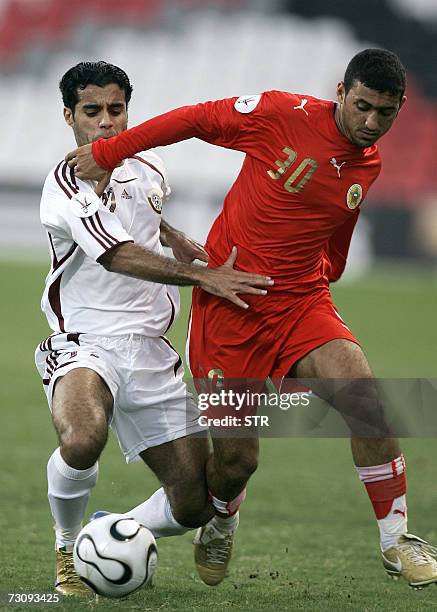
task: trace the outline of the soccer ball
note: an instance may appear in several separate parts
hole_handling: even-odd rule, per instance
[[[150,531],[134,519],[121,514],[109,514],[92,521],[82,529],[75,543],[73,554],[75,569],[82,581],[97,594],[108,597],[122,597],[150,582],[155,571],[157,563],[157,550],[155,538]]]

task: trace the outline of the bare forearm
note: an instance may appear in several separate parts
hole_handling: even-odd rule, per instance
[[[162,256],[145,249],[137,244],[127,243],[121,245],[100,258],[100,263],[109,271],[153,282],[183,286],[189,285],[196,286],[200,285],[205,272],[205,268],[198,265],[181,263],[173,259]]]
[[[230,255],[226,262],[220,267],[213,269],[181,262],[158,255],[130,242],[122,244],[101,256],[98,261],[109,271],[118,273],[149,281],[166,284],[199,286],[210,294],[222,297],[243,308],[249,308],[248,304],[241,300],[238,294],[266,295],[264,287],[272,285],[273,281],[268,277],[256,274],[241,272],[233,269],[237,254],[237,248],[233,247]]]

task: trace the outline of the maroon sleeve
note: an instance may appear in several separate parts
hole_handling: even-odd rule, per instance
[[[325,249],[325,253],[324,260],[325,268],[324,272],[330,282],[338,281],[345,269],[347,258],[352,236],[359,214],[359,209],[355,214],[348,219],[340,228],[338,228],[329,241]]]
[[[182,107],[153,118],[110,139],[101,139],[93,143],[92,150],[95,161],[101,167],[107,170],[111,170],[123,159],[129,158],[140,151],[167,145],[195,137],[216,145],[246,152],[253,146],[259,143],[266,116],[266,102],[264,93],[259,103],[252,112],[245,114],[237,111],[234,107],[237,97],[211,102],[200,103],[196,105]]]

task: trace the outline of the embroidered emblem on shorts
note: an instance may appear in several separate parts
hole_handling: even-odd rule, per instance
[[[100,204],[100,200],[96,194],[92,193],[83,193],[79,192],[71,198],[71,204],[72,210],[75,215],[80,218],[86,218],[91,216],[95,214],[99,208]]]
[[[360,184],[353,184],[349,189],[347,193],[346,199],[348,208],[355,209],[360,203],[363,197],[363,192],[362,188]]]
[[[208,373],[208,380],[212,390],[212,392],[216,392],[224,388],[224,373],[222,369],[218,368],[213,368]]]
[[[163,203],[163,194],[162,190],[154,188],[149,191],[147,195],[149,203],[155,211],[156,213],[161,214]]]

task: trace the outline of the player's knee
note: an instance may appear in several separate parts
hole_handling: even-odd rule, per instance
[[[388,434],[388,427],[386,422],[384,405],[379,395],[376,383],[374,379],[357,379],[350,382],[339,396],[338,400],[340,407],[340,411],[347,415],[350,426],[353,434],[357,436],[365,436],[370,435],[383,437]]]
[[[79,432],[75,434],[71,434],[60,440],[60,444],[61,452],[67,464],[76,469],[87,469],[96,463],[106,443],[107,437],[107,430],[105,431],[97,431],[92,434],[86,435]]]
[[[227,483],[236,485],[245,484],[250,477],[256,470],[258,466],[258,454],[254,452],[241,454],[235,453],[221,457],[220,458],[216,465],[217,470],[220,475]]]
[[[79,469],[86,469],[94,464],[98,459],[106,443],[108,435],[108,426],[106,412],[98,407],[95,409],[89,409],[80,413],[80,409],[75,410],[75,404],[68,405],[68,410],[64,408],[53,412],[53,418],[59,441],[62,455],[70,466]]]

